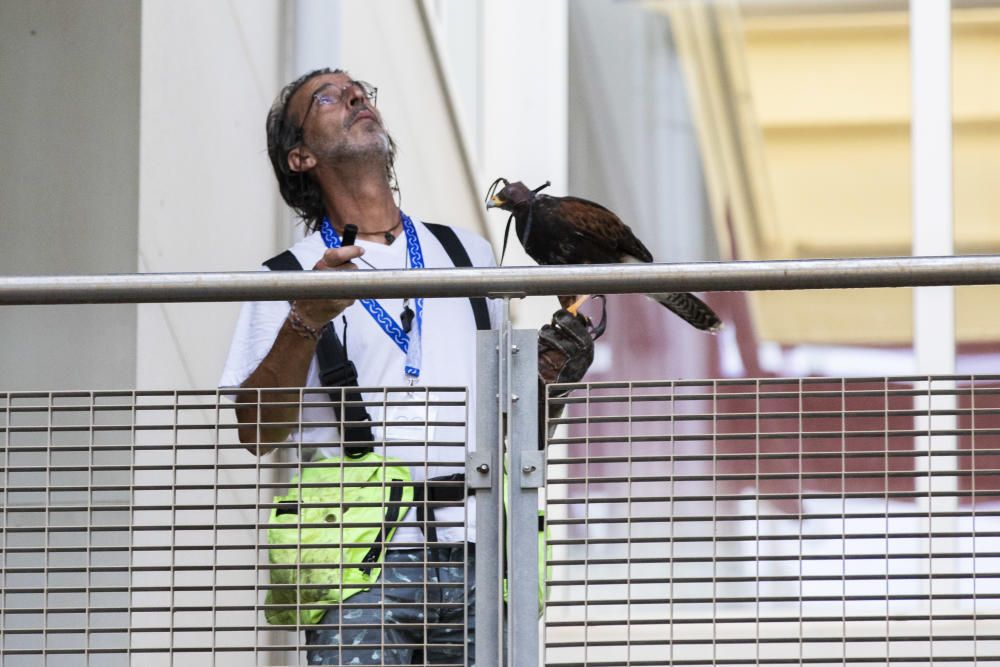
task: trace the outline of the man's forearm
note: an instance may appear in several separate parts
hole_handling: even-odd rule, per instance
[[[300,388],[304,386],[309,366],[314,355],[318,338],[323,327],[352,304],[354,299],[308,299],[291,301],[291,309],[266,357],[240,387],[251,389],[260,389],[281,387]],[[273,448],[264,446],[286,440],[300,414],[300,391],[247,393],[238,397],[236,412],[239,426],[239,438],[251,453],[265,454]],[[362,248],[353,245],[337,248],[328,248],[313,267],[314,271],[352,270],[358,268],[350,261],[361,256],[364,252]]]
[[[316,341],[298,334],[287,319],[279,331],[271,350],[241,386],[245,389],[270,389],[280,387],[296,388],[294,391],[279,391],[241,392],[237,399],[236,416],[240,425],[238,431],[240,440],[251,453],[262,455],[272,450],[266,444],[284,442],[293,429],[293,424],[299,420],[301,406],[299,388],[304,387],[309,366],[315,353]]]

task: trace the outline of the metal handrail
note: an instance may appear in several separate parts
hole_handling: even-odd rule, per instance
[[[1000,284],[1000,255],[970,256],[865,258],[568,266],[313,272],[185,273],[0,277],[0,305],[283,300],[295,298],[507,297],[560,294],[695,291],[746,291],[976,285]]]

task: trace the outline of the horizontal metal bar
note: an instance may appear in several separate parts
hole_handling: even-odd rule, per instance
[[[672,414],[634,415],[623,414],[615,415],[586,415],[551,420],[553,424],[636,424],[703,423],[753,421],[765,419],[770,420],[800,421],[807,425],[822,419],[878,419],[883,421],[893,418],[960,416],[973,416],[982,417],[1000,414],[1000,409],[990,408],[956,408],[952,409],[928,410],[906,409],[825,410],[775,411],[759,410],[755,412],[731,412]],[[801,425],[799,431],[810,432]],[[712,400],[705,397],[705,402]]]
[[[270,609],[286,609],[313,610],[330,608],[324,601],[311,604],[232,604],[221,607],[217,604],[195,605],[172,604],[140,605],[125,606],[121,605],[61,606],[12,608],[4,608],[4,614],[21,616],[43,612],[50,615],[90,613],[96,616],[114,613],[128,613],[132,614],[158,612],[192,613],[199,612],[240,612],[245,611],[260,612]],[[393,602],[393,607],[419,609],[431,606],[450,607],[453,603],[432,603],[425,600],[420,602]],[[348,600],[339,604],[345,609],[360,609],[372,607],[372,603],[352,603]],[[296,626],[278,626],[269,624],[259,628],[273,630],[283,628],[292,629]],[[414,586],[412,581],[398,587]],[[142,632],[143,628],[137,628],[133,632]],[[248,588],[244,590],[263,590]],[[310,627],[321,627],[317,625]]]
[[[802,595],[792,595],[722,596],[718,595],[702,596],[687,596],[677,595],[653,598],[621,597],[580,600],[547,600],[546,605],[550,607],[577,607],[583,604],[590,606],[630,606],[635,607],[660,605],[705,604],[724,604],[729,605],[740,604],[783,603],[796,604],[816,602],[867,602],[906,601],[943,601],[947,600],[968,601],[972,596],[966,593],[931,594],[912,593],[884,594]],[[978,600],[1000,600],[1000,593],[979,593],[974,597]],[[618,590],[624,587],[618,583]]]
[[[619,546],[626,544],[636,545],[685,544],[700,544],[708,542],[719,544],[749,543],[758,542],[804,542],[837,540],[842,541],[929,539],[951,539],[964,538],[971,539],[1000,537],[1000,531],[960,531],[926,530],[924,531],[890,532],[886,531],[857,533],[792,533],[772,535],[712,535],[631,537],[626,540],[620,536],[608,537],[586,537],[563,539],[550,538],[546,543],[551,546],[584,545],[590,546],[604,544]],[[966,550],[961,551],[955,550],[951,553],[963,553],[972,558],[974,552]],[[581,520],[576,524],[582,526],[587,525],[587,521]],[[927,557],[936,557],[939,552],[935,552]]]
[[[802,430],[770,431],[761,430],[733,432],[674,433],[670,431],[645,435],[617,434],[598,436],[580,436],[550,439],[548,444],[573,444],[619,442],[625,439],[631,442],[685,442],[772,439],[790,439],[871,438],[892,437],[911,438],[917,436],[993,436],[1000,435],[1000,428],[928,429],[910,429],[831,430],[817,431]],[[217,429],[226,431],[226,425],[217,426],[172,424],[153,424],[149,425],[100,425],[48,426],[44,425],[0,427],[0,433],[95,433],[201,431],[211,434]],[[418,426],[440,426],[465,427],[465,422],[420,422]],[[418,444],[440,445],[463,446],[459,441],[420,440]],[[228,447],[210,442],[184,445],[188,448],[203,448]],[[168,445],[137,445],[135,449],[165,449]],[[403,425],[407,422],[380,422],[372,422],[377,426]],[[289,428],[297,428],[297,422],[274,422]],[[296,450],[302,447],[299,443],[285,444],[286,449]],[[246,449],[245,445],[227,445],[231,449]],[[756,419],[766,419],[770,416],[762,412]],[[753,420],[753,416],[747,415],[740,418],[746,421]],[[102,445],[93,445],[90,449],[100,449]],[[53,445],[51,449],[60,449],[62,445]],[[708,419],[697,423],[712,424]],[[228,425],[231,431],[239,425]],[[342,422],[348,425],[361,422]],[[668,422],[664,418],[656,422]],[[600,423],[610,423],[606,420]]]
[[[766,387],[780,385],[796,384],[805,387],[816,385],[827,386],[840,383],[845,389],[853,385],[877,382],[885,382],[893,384],[901,384],[931,380],[977,381],[1000,381],[1000,375],[971,374],[946,374],[942,375],[899,375],[889,376],[879,375],[840,377],[818,376],[742,378],[719,378],[707,379],[701,378],[660,380],[610,381],[549,384],[550,393],[556,392],[561,393],[567,389],[624,389],[629,391],[652,388],[671,388],[753,386]]]
[[[162,397],[179,399],[183,397],[194,398],[198,397],[215,398],[230,394],[252,396],[277,391],[300,393],[307,395],[328,395],[331,389],[322,387],[274,387],[244,388],[234,387],[223,389],[180,389],[158,390],[154,389],[132,390],[109,389],[79,390],[32,390],[0,392],[0,399],[29,399],[42,400],[72,398],[100,399],[121,398],[135,399],[139,398]],[[376,386],[359,386],[356,391],[388,394],[416,392],[420,397],[402,401],[406,403],[423,403],[435,393],[451,393],[463,396],[467,391],[465,387],[450,385],[380,385]],[[194,403],[183,403],[167,402],[162,404],[140,403],[83,403],[78,405],[87,410],[101,406],[137,408],[150,407],[175,408],[190,407],[194,408],[211,407],[217,404],[200,402]],[[976,375],[976,379],[1000,379],[1000,376],[984,376]],[[227,401],[217,405],[232,405]],[[969,380],[970,376],[959,376]]]
[[[595,525],[599,524],[616,525],[697,523],[734,524],[770,521],[786,522],[790,520],[790,514],[761,514],[727,515],[722,514],[688,515],[665,514],[661,516],[631,516],[561,519],[547,518],[546,522],[548,526],[563,525]],[[806,517],[809,521],[829,520],[864,519],[896,520],[905,518],[920,519],[967,518],[1000,518],[1000,511],[966,510],[968,511],[936,512],[930,515],[925,511],[899,512],[895,511],[878,513],[873,512],[809,513]],[[598,504],[619,504],[607,503],[603,499],[598,502],[583,501],[567,504],[579,506],[590,506]],[[637,499],[632,501],[633,506],[639,504]],[[621,538],[623,542],[628,542],[630,538]],[[884,553],[878,557],[885,558]]]
[[[52,444],[10,445],[5,448],[5,453],[10,454],[23,453],[55,452],[61,455],[70,452],[82,452],[103,453],[117,451],[142,452],[161,452],[176,451],[180,452],[245,451],[250,443],[228,444],[210,441],[209,442],[188,444],[169,442],[162,444],[78,444],[74,445]],[[295,471],[311,467],[319,467],[316,462],[290,462],[257,460],[244,464],[221,464],[215,467],[220,468],[224,465],[233,470],[275,470],[286,469]],[[415,443],[420,446],[449,447],[464,447],[464,443],[454,441],[422,440]],[[273,449],[295,452],[305,448],[301,443],[277,443],[268,445]],[[397,465],[456,465],[454,461],[422,460],[418,462],[400,461]],[[371,467],[368,465],[345,462],[343,467]],[[208,436],[217,429],[213,427],[205,427]],[[217,428],[221,431],[227,426],[238,426],[220,424]],[[375,446],[381,446],[385,442],[375,441]],[[82,429],[80,433],[89,433],[90,429]],[[0,428],[0,434],[6,432]],[[81,464],[85,469],[87,464]],[[202,464],[201,469],[207,469]]]
[[[798,450],[771,453],[758,451],[743,454],[709,453],[702,455],[673,455],[615,456],[548,457],[547,462],[548,466],[565,465],[583,465],[628,464],[637,465],[646,464],[690,462],[765,461],[783,461],[788,462],[818,460],[839,460],[866,459],[948,457],[962,456],[968,458],[1000,455],[1000,448],[976,448],[978,449],[941,450],[931,451],[874,449],[861,451],[841,450],[816,451]],[[955,471],[976,472],[969,469],[955,468]],[[634,481],[645,481],[643,477],[637,476]],[[993,469],[985,469],[982,473],[993,472]],[[887,472],[890,476],[896,474],[892,470]]]
[[[216,633],[283,630],[298,631],[303,626],[270,624],[261,625],[214,625],[209,629],[202,626],[143,626],[139,628],[110,626],[106,627],[30,627],[4,630],[7,635],[32,635],[109,634],[128,633],[132,634],[175,633]],[[443,622],[405,623],[397,621],[393,628],[411,628],[450,629],[461,630],[464,624]],[[432,609],[453,610],[461,607],[461,603],[441,603],[428,602],[420,604]],[[381,629],[382,624],[370,623],[351,623],[352,628],[360,629],[364,628]],[[327,629],[335,629],[343,626],[335,624],[314,624],[309,626],[310,630]],[[417,645],[420,647],[436,645],[431,643]],[[212,647],[205,646],[204,651],[208,652]],[[219,611],[228,611],[224,607]]]
[[[140,532],[167,533],[181,531],[234,531],[267,530],[273,526],[269,523],[238,523],[214,525],[208,524],[136,524],[73,526],[62,526],[56,525],[29,527],[14,526],[3,529],[7,534],[37,534],[41,533],[84,534]],[[346,543],[310,543],[311,547],[376,546],[380,543],[356,542]],[[436,521],[426,523],[438,528],[458,528],[463,526],[462,521]],[[400,548],[407,547],[420,548],[427,542],[394,542],[394,546]],[[368,526],[395,526],[406,525],[406,521],[373,523]],[[283,545],[260,544],[258,550],[279,549],[289,548]],[[320,523],[302,523],[301,528],[322,528],[331,525]],[[289,529],[298,529],[301,524],[289,524]],[[365,524],[350,524],[357,527]],[[260,568],[268,568],[266,564]]]
[[[615,660],[555,662],[549,659],[546,663],[547,667],[703,667],[710,665],[717,667],[730,665],[744,667],[748,665],[764,666],[769,665],[808,665],[812,666],[825,665],[840,667],[857,664],[882,665],[903,663],[911,665],[915,663],[928,664],[960,663],[964,665],[969,664],[970,656],[926,656],[922,655],[874,657],[842,657],[838,656],[828,658],[822,657],[816,658],[806,657],[782,658],[754,657],[722,658],[714,655],[711,659],[702,658],[688,659],[672,659],[668,657],[658,657],[654,660],[644,660],[630,659],[626,661]],[[975,664],[1000,663],[1000,657],[978,656],[974,658]]]
[[[269,626],[237,625],[233,626],[216,626],[209,630],[201,626],[152,626],[133,629],[125,627],[63,628],[28,628],[6,630],[9,635],[42,634],[48,635],[91,634],[114,634],[127,632],[145,634],[176,632],[204,633],[209,632],[242,632],[281,629]],[[1000,635],[984,634],[965,635],[931,634],[912,636],[893,635],[883,636],[849,636],[845,638],[824,636],[806,636],[801,639],[804,643],[833,643],[844,642],[851,643],[932,641],[1000,641]],[[710,643],[723,644],[758,644],[799,643],[799,637],[763,637],[748,636],[712,639]],[[709,640],[695,639],[675,639],[668,640],[634,640],[628,643],[633,646],[646,645],[709,645]],[[552,648],[583,646],[622,646],[621,641],[602,641],[590,640],[584,644],[570,641],[548,642],[546,646]],[[429,623],[425,626],[431,629],[460,628],[456,623]],[[352,624],[352,627],[363,628],[380,628],[374,624]],[[310,625],[312,630],[328,627],[336,629],[338,625]],[[980,617],[971,615],[959,620],[973,621]],[[396,623],[398,627],[414,626],[415,624]],[[668,626],[674,622],[660,620],[660,624]],[[294,626],[285,626],[291,630],[299,629]],[[855,622],[855,617],[848,617],[848,621]],[[844,618],[837,618],[835,622],[842,622]],[[433,602],[427,605],[433,608]],[[206,646],[205,651],[211,650]],[[425,646],[434,644],[420,644]]]
[[[205,545],[133,545],[124,543],[117,545],[94,545],[62,546],[48,545],[44,547],[22,546],[9,546],[0,548],[0,554],[31,553],[99,553],[110,552],[114,553],[129,552],[154,552],[175,551],[179,552],[202,551],[209,550]],[[254,550],[260,548],[260,543],[256,542],[233,544],[212,544],[211,551],[239,551]]]
[[[783,555],[753,554],[730,556],[715,553],[713,563],[801,562],[846,561],[926,560],[932,557],[936,561],[943,559],[988,558],[1000,558],[1000,551],[975,551],[971,552],[938,552],[931,555],[927,552],[921,552],[833,554],[789,554]],[[134,545],[122,544],[117,546],[41,547],[8,547],[0,550],[0,554],[38,554],[75,553],[79,554],[111,552],[121,554],[131,552],[209,552],[209,548],[202,545]],[[671,556],[643,557],[633,556],[628,559],[595,557],[547,560],[548,566],[621,565],[627,562],[636,565],[705,564],[705,556]],[[257,543],[245,543],[228,545],[213,545],[210,551],[244,551],[281,549],[285,546],[261,545]],[[620,538],[614,544],[637,544],[641,541],[634,538],[624,540]],[[565,545],[567,541],[549,539],[552,546]],[[594,543],[592,539],[571,541],[573,544]],[[281,567],[260,564],[251,567],[265,569]],[[713,543],[713,536],[706,535],[701,542]],[[168,571],[171,566],[157,567],[153,571]],[[668,544],[669,540],[662,538],[652,543]],[[831,535],[829,539],[837,539],[840,535]],[[78,566],[71,571],[76,572],[81,571]],[[552,577],[549,582],[561,581]]]
[[[640,590],[650,590],[644,587],[659,585],[759,583],[788,582],[833,582],[848,583],[864,581],[904,581],[989,580],[1000,578],[1000,573],[969,575],[965,573],[949,574],[914,573],[877,574],[777,575],[742,576],[702,576],[632,577],[625,581],[620,577],[602,579],[597,577],[568,579],[548,579],[547,584],[552,587],[612,587],[619,588],[624,585],[640,587]],[[719,599],[726,599],[723,595]]]
[[[678,523],[703,523],[724,524],[738,527],[739,524],[752,524],[772,521],[779,522],[789,522],[789,515],[759,515],[749,514],[745,516],[721,516],[707,515],[678,517],[674,516],[636,517],[603,517],[580,519],[546,519],[549,526],[597,526],[601,525],[618,526],[631,526],[664,527]],[[971,512],[962,513],[958,512],[931,515],[914,512],[910,513],[871,515],[864,517],[883,520],[909,518],[921,519],[972,518]],[[862,518],[846,512],[845,514],[825,514],[821,515],[809,514],[807,520],[814,521],[823,519],[836,520],[844,520]],[[623,544],[628,544],[632,538],[623,537],[618,539]],[[840,537],[842,533],[822,533],[831,537]],[[658,538],[669,542],[670,538],[664,535]],[[581,506],[591,506],[593,503],[580,503]],[[711,540],[706,534],[702,539]],[[796,539],[787,536],[781,539]],[[890,533],[894,538],[899,534]],[[880,535],[871,535],[874,539]],[[975,516],[979,518],[978,511]]]
[[[831,490],[826,492],[804,492],[770,493],[757,491],[752,493],[672,495],[659,497],[660,501],[678,504],[695,502],[754,501],[800,500],[841,500],[846,501],[862,499],[895,500],[912,500],[926,498],[993,498],[999,494],[996,490],[954,491],[907,491],[849,492]],[[620,496],[603,496],[599,498],[573,498],[569,499],[551,498],[547,500],[547,504],[575,505],[591,503],[622,503],[637,502],[639,498]],[[579,479],[570,481],[558,480],[550,477],[547,482],[550,486],[559,485],[585,485]],[[590,481],[591,486],[605,484],[604,480]],[[650,502],[654,496],[642,496],[643,501]]]
[[[626,619],[619,617],[603,616],[599,619],[586,619],[562,621],[549,620],[545,623],[549,627],[579,628],[617,626],[684,625],[743,624],[793,623],[807,625],[821,623],[843,623],[845,619],[843,615],[829,616],[814,615],[774,616],[769,615],[741,616],[728,616],[720,614],[710,617],[636,618]],[[908,615],[897,614],[879,615],[850,615],[846,620],[853,623],[864,622],[884,623],[890,621],[895,623],[906,622],[916,622],[973,621],[980,622],[1000,619],[1000,614],[978,613],[974,614],[943,614],[923,613]]]
[[[749,553],[745,555],[731,556],[716,553],[712,558],[713,564],[724,563],[791,562],[855,561],[916,560],[927,560],[931,557],[928,552],[904,552],[872,553],[799,554],[774,555]],[[632,556],[627,561],[623,558],[605,558],[593,557],[569,559],[548,559],[546,564],[552,567],[563,566],[581,566],[620,565],[627,563],[634,565],[705,564],[705,556],[674,556],[642,557]],[[963,559],[971,556],[967,552],[940,552],[933,554],[933,560],[946,559]],[[973,554],[978,558],[1000,558],[1000,552],[990,551],[977,551]],[[712,543],[712,538],[707,535],[703,542]],[[634,543],[635,539],[629,539],[628,543]],[[623,542],[619,538],[618,545]]]
[[[719,443],[730,441],[837,439],[871,439],[887,437],[901,438],[953,436],[1000,436],[1000,429],[971,428],[969,429],[915,429],[848,431],[839,430],[831,431],[797,431],[773,432],[755,431],[751,432],[678,434],[671,432],[647,435],[636,435],[628,434],[597,436],[583,436],[549,439],[549,445],[592,445],[606,443],[619,443],[625,441],[633,443],[656,442],[694,442]]]
[[[694,474],[679,474],[619,476],[602,476],[595,474],[576,478],[564,477],[561,481],[565,483],[593,484],[600,483],[674,483],[698,481],[726,481],[755,480],[768,481],[785,480],[848,479],[897,479],[943,477],[965,477],[991,474],[991,469],[979,471],[965,469],[947,470],[886,471],[888,470],[811,472],[796,471]],[[166,465],[148,466],[67,466],[53,468],[51,472],[85,472],[89,470],[94,473],[134,470],[139,471],[191,471],[204,470],[204,466],[193,465],[187,466],[170,466]],[[35,484],[17,485],[12,481],[8,481],[8,490],[15,491],[58,489],[58,485],[39,486]],[[0,467],[0,474],[13,475],[39,472],[37,467],[25,466],[21,467]],[[329,486],[329,482],[299,482],[294,485],[301,488],[322,488]],[[346,487],[363,488],[372,484],[361,482],[344,482],[339,485]],[[790,452],[784,458],[789,461],[799,460],[795,452]],[[407,486],[411,483],[390,481],[387,486]],[[460,483],[442,486],[461,486]],[[958,452],[947,452],[955,457]],[[242,465],[234,469],[245,469]],[[343,506],[353,506],[346,502]]]
[[[88,403],[66,404],[27,404],[13,403],[4,407],[4,412],[15,413],[68,413],[67,418],[76,413],[80,416],[88,416],[95,413],[168,412],[187,412],[206,413],[219,409],[232,409],[235,404],[229,399],[213,403],[202,402],[185,404],[179,403],[146,404],[142,403]],[[366,407],[403,406],[415,406],[420,407],[465,406],[465,399],[445,400],[417,398],[402,400],[386,400],[382,399],[350,401],[310,400],[306,405],[311,408],[326,407],[337,407],[341,405]],[[291,402],[285,401],[254,400],[253,404],[258,407],[287,406]],[[317,392],[302,390],[303,395],[319,395]],[[379,388],[368,391],[391,394]],[[245,390],[233,390],[233,393],[247,395]],[[293,388],[290,392],[299,393],[299,388]],[[14,396],[15,400],[26,396]],[[367,390],[358,387],[359,392]],[[0,393],[0,399],[6,397]],[[290,391],[278,389],[273,391]],[[294,400],[293,405],[299,404]]]
[[[0,305],[278,300],[298,298],[347,298],[458,297],[508,295],[526,296],[577,293],[621,293],[679,291],[740,291],[863,288],[1000,284],[1000,255],[975,256],[907,257],[648,264],[358,271],[354,272],[268,272],[42,276],[0,276]]]
[[[108,505],[19,505],[10,505],[7,509],[8,515],[23,518],[28,515],[90,512],[99,516],[111,512],[174,511],[218,511],[223,512],[267,510],[282,506],[280,503],[262,502],[256,504],[138,505],[130,506]],[[673,523],[697,522],[734,523],[765,521],[789,521],[789,514],[775,513],[725,515],[714,513],[709,515],[688,515],[666,514],[659,516],[644,516],[587,518],[585,522],[591,525],[600,523],[611,524]],[[971,518],[1000,518],[1000,510],[970,510],[938,511],[930,515],[925,511],[916,511],[812,512],[807,515],[810,520],[836,519]],[[649,497],[637,496],[627,500],[603,497],[591,498],[561,499],[551,506],[634,505],[669,502],[665,497]],[[299,508],[327,508],[381,507],[381,504],[332,503],[300,503]],[[582,523],[583,519],[558,519],[550,517],[546,520],[549,525],[573,525]],[[446,507],[451,505],[450,501],[427,501],[427,507]],[[394,503],[389,501],[387,506],[410,507],[406,502]],[[220,529],[230,529],[229,525],[216,521],[215,525]],[[99,530],[101,526],[79,526],[88,529]],[[343,523],[355,526],[366,525],[358,523]],[[6,549],[0,544],[0,554]]]
[[[879,388],[853,389],[846,387],[842,389],[807,390],[737,391],[722,392],[708,384],[699,385],[704,391],[687,393],[676,392],[661,394],[602,394],[599,387],[577,386],[573,389],[593,392],[588,394],[576,394],[564,397],[550,397],[550,402],[555,405],[569,405],[676,402],[704,402],[725,403],[729,401],[762,402],[784,399],[801,399],[805,401],[824,398],[839,400],[843,403],[856,398],[875,398],[880,399],[906,397],[971,396],[985,397],[1000,394],[1000,387],[980,385],[968,388],[956,387],[945,389],[930,388],[926,389],[913,389],[891,388],[888,383]],[[968,378],[950,379],[946,376],[926,376],[913,382],[940,384],[946,382],[968,382]],[[741,386],[750,387],[753,382],[748,382]],[[895,380],[890,380],[891,385],[899,385]],[[561,418],[557,423],[565,423]]]
[[[585,396],[578,394],[548,398],[555,404],[615,401],[688,400],[703,398],[756,398],[870,396],[983,395],[1000,393],[1000,374],[943,374],[932,375],[833,377],[788,377],[764,378],[619,381],[546,385],[550,391],[585,390],[594,394]],[[44,411],[75,407],[85,411],[108,409],[146,410],[205,409],[232,406],[231,401],[220,399],[231,394],[253,396],[278,391],[292,392],[310,396],[320,396],[330,393],[328,388],[277,388],[178,389],[172,390],[45,390],[0,391],[0,401],[36,401],[33,406]],[[417,388],[422,396],[399,402],[438,405],[435,394],[446,393],[465,396],[465,387],[429,385]],[[412,391],[410,385],[394,386],[358,387],[358,392],[390,395]],[[154,397],[178,399],[159,403],[134,402]],[[633,393],[640,389],[661,389],[670,391],[661,394]],[[214,402],[178,402],[182,398],[213,398]],[[89,399],[79,403],[52,403],[57,399]],[[932,383],[929,387],[917,389],[907,386],[916,383]],[[755,391],[724,391],[739,387],[755,387]],[[381,405],[382,400],[355,402],[364,405]],[[628,393],[612,394],[602,392],[620,388]],[[331,405],[332,401],[315,401],[309,405]],[[96,402],[109,399],[130,399],[125,402]],[[704,388],[704,393],[686,393],[693,388]],[[869,387],[873,383],[881,383],[881,388]],[[962,384],[976,386],[962,388]],[[11,408],[22,404],[12,403]]]
[[[330,587],[327,583],[305,584],[292,584],[251,586],[243,585],[152,585],[140,586],[136,585],[106,586],[89,585],[83,586],[34,586],[10,587],[4,590],[6,596],[41,594],[52,596],[59,594],[81,594],[145,592],[184,592],[205,593],[278,590],[324,590]],[[463,588],[463,581],[455,582],[420,582],[420,585],[432,590]],[[412,588],[414,582],[388,582],[379,584],[379,588],[392,589],[401,589]],[[341,583],[343,589],[367,589],[371,584],[359,583]],[[9,602],[6,612],[15,611],[22,612],[31,609],[45,609],[36,607],[21,607]],[[432,562],[427,562],[427,567],[436,567],[452,565],[452,561]],[[293,602],[286,605],[276,604],[268,605],[273,608],[300,608],[298,604]],[[415,608],[422,608],[426,603],[422,602],[400,603],[400,606],[410,605]],[[325,564],[323,566],[348,568],[348,565]],[[197,571],[193,569],[175,570],[175,572]],[[437,603],[445,606],[457,603]],[[127,567],[116,571],[127,572]],[[159,570],[165,574],[172,570]],[[146,572],[157,570],[142,570]]]
[[[44,469],[50,473],[67,472],[92,472],[97,473],[113,471],[154,471],[158,470],[177,471],[206,471],[206,465],[202,464],[115,465],[95,464],[81,464],[77,465],[49,466]],[[286,463],[271,469],[287,468],[293,470],[328,469],[344,469],[357,468],[368,470],[384,467],[381,462],[364,465],[337,462],[324,464],[304,462],[306,463]],[[24,465],[26,466],[0,466],[0,474],[14,475],[39,472],[39,466]],[[461,463],[445,460],[431,460],[426,462],[393,461],[393,465],[417,465],[461,467]],[[269,469],[265,466],[250,464],[220,464],[215,466],[215,470],[246,470],[251,471]],[[372,482],[339,482],[340,487],[363,487],[372,486]],[[327,482],[302,482],[295,485],[307,488],[322,488]],[[461,481],[431,482],[431,486],[463,486]],[[384,483],[389,486],[408,486],[414,483],[395,480],[390,480]],[[59,486],[50,484],[48,488],[56,488]],[[63,448],[54,447],[57,452]],[[419,480],[418,485],[423,481]]]
[[[193,647],[177,646],[172,644],[172,646],[156,647],[102,648],[91,647],[83,648],[50,648],[4,649],[0,650],[0,656],[13,655],[42,655],[46,656],[57,655],[107,655],[111,654],[120,655],[169,654],[206,654],[226,652],[247,653],[295,651],[301,649],[302,645],[287,645],[275,644],[265,645],[257,644],[253,646],[243,645],[228,646],[222,645]],[[131,630],[132,634],[142,634],[143,630]],[[174,611],[168,608],[161,611]]]
[[[845,645],[873,643],[920,642],[948,642],[993,641],[1000,640],[1000,635],[986,634],[960,635],[936,634],[928,633],[921,635],[847,636],[843,637],[825,636],[762,637],[756,636],[699,639],[670,638],[641,640],[632,638],[628,642],[628,646],[657,646],[665,648],[673,646],[700,646],[801,644],[826,644],[841,643]],[[623,646],[622,639],[596,640],[587,638],[587,641],[570,641],[546,642],[546,647],[551,648],[590,647],[590,648]],[[969,621],[974,618],[970,614]]]
[[[627,484],[646,483],[677,484],[704,481],[710,482],[727,481],[759,481],[764,482],[832,479],[830,480],[867,479],[957,478],[975,476],[975,471],[890,471],[879,470],[852,472],[841,471],[829,472],[780,472],[770,473],[756,472],[725,474],[721,473],[693,475],[670,474],[666,475],[632,476],[592,476],[571,478],[565,477],[559,481],[565,484],[593,485],[598,484]],[[592,498],[591,502],[608,502],[602,498]],[[978,474],[985,476],[992,473],[983,471]]]
[[[181,512],[188,511],[225,511],[270,509],[283,507],[281,502],[260,502],[258,503],[230,504],[226,503],[159,504],[151,505],[136,504],[130,505],[111,504],[71,505],[55,505],[51,504],[35,505],[8,506],[7,512],[12,515],[20,515],[42,513],[91,512],[100,514],[112,512],[171,511]],[[300,502],[296,504],[298,509],[334,508],[349,509],[363,507],[411,507],[413,503],[405,501],[388,501],[383,502],[336,502]],[[439,500],[424,500],[419,504],[429,508],[455,506],[460,506],[461,501]],[[464,488],[464,482],[442,484],[438,488]],[[344,522],[343,525],[362,526],[372,523]],[[978,516],[989,516],[985,511]],[[382,521],[373,525],[382,525]]]

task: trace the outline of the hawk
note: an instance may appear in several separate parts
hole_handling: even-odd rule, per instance
[[[540,265],[583,264],[607,264],[636,262],[653,263],[652,254],[616,214],[598,203],[571,196],[558,197],[538,194],[549,182],[531,191],[521,182],[510,182],[501,177],[492,183],[485,207],[509,211],[515,223],[516,234],[528,255]],[[647,295],[698,329],[713,333],[721,328],[722,322],[707,304],[689,292],[653,293]],[[588,297],[584,296],[568,309],[573,313]],[[502,182],[503,188],[496,192]]]

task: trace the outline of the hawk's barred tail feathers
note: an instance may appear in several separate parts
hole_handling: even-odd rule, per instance
[[[690,293],[680,292],[682,293],[651,293],[646,295],[671,311],[696,328],[711,333],[716,333],[722,328],[723,322],[702,300]]]

